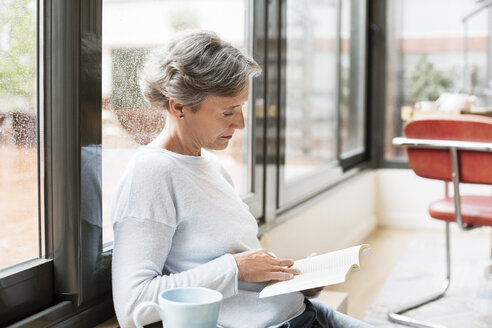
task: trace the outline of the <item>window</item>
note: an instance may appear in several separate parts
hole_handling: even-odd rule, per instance
[[[38,2],[32,0],[0,1],[0,234],[0,326],[6,325],[51,305],[53,289],[52,262],[47,258],[49,251],[46,246],[46,234],[50,229],[45,220],[44,195],[44,135],[41,123],[44,117],[43,106],[39,105],[40,96],[43,90],[38,57]]]
[[[404,149],[392,146],[391,141],[394,137],[400,136],[405,123],[409,118],[434,112],[438,109],[441,113],[454,114],[464,111],[484,111],[491,107],[492,65],[490,61],[492,52],[491,47],[491,5],[471,0],[455,2],[451,8],[446,0],[400,0],[386,2],[387,20],[387,43],[386,52],[387,60],[386,77],[384,158],[385,162],[396,161],[406,161]],[[444,96],[436,103],[439,97],[445,93],[449,94]],[[443,8],[447,9],[443,16]]]
[[[288,208],[332,185],[343,176],[343,171],[352,166],[363,161],[366,154],[365,139],[365,88],[366,8],[365,1],[290,1],[285,1],[283,30],[282,40],[286,43],[282,46],[281,59],[281,85],[280,152],[279,182],[278,193],[279,200],[278,208]]]
[[[253,56],[263,69],[263,74],[253,80],[245,110],[246,128],[235,136],[227,150],[216,153],[233,178],[237,192],[249,206],[252,213],[265,228],[275,222],[279,213],[330,187],[345,177],[344,171],[366,159],[365,60],[366,1],[322,0],[318,1],[202,0],[135,1],[131,0],[63,1],[3,0],[0,4],[0,199],[0,326],[8,325],[44,310],[47,316],[26,319],[45,326],[45,320],[75,326],[81,321],[86,325],[95,325],[112,315],[110,270],[112,233],[109,214],[111,197],[135,149],[153,139],[166,122],[164,112],[148,106],[141,96],[137,81],[138,72],[149,50],[164,43],[179,30],[190,28],[210,29]]]
[[[34,325],[46,325],[46,320],[53,322],[91,307],[88,325],[101,320],[111,307],[108,257],[102,253],[101,237],[99,144],[100,132],[96,127],[100,121],[92,117],[100,88],[100,46],[97,35],[101,30],[98,20],[81,18],[96,17],[101,8],[94,3],[66,2],[22,1],[1,1],[0,20],[0,88],[7,87],[0,92],[2,110],[1,131],[1,149],[10,152],[15,162],[6,161],[3,152],[0,160],[2,201],[0,206],[9,206],[9,216],[4,220],[2,208],[0,227],[14,227],[10,234],[22,244],[6,244],[9,249],[26,251],[22,258],[7,258],[9,267],[0,270],[0,327],[25,319]],[[44,310],[45,316],[28,317]],[[25,222],[25,216],[31,217],[32,222]],[[20,224],[7,226],[13,220]],[[19,209],[14,212],[13,207],[18,205]]]
[[[217,33],[223,38],[237,47],[251,54],[252,46],[250,17],[251,3],[245,0],[223,1],[184,1],[172,0],[152,2],[104,0],[103,16],[102,114],[103,166],[103,200],[104,224],[103,235],[104,243],[112,241],[112,230],[110,220],[110,201],[117,184],[136,148],[148,143],[158,135],[164,126],[166,114],[163,109],[151,108],[141,96],[138,81],[138,75],[147,54],[151,49],[161,46],[178,31],[189,29],[208,29]],[[244,107],[246,128],[236,132],[227,150],[215,153],[232,176],[237,192],[245,197],[254,193],[253,176],[253,151],[252,136],[255,115],[251,105],[254,87],[250,88],[250,100]]]
[[[295,178],[301,177],[336,160],[337,130],[337,73],[337,2],[330,0],[316,2],[308,1],[286,1],[286,36],[286,74],[285,78],[286,88],[285,117],[286,121],[285,134],[285,163],[284,178],[287,183]]]
[[[36,22],[37,8],[36,1],[30,0],[0,2],[0,11],[2,15],[0,22],[0,197],[0,252],[0,269],[40,257],[41,251],[39,238],[40,234],[38,199],[39,195],[38,156],[38,140],[36,123],[38,119],[37,92],[37,39]]]
[[[340,112],[340,155],[342,160],[364,153],[366,149],[365,127],[366,121],[365,109],[366,95],[365,89],[366,81],[366,71],[365,67],[366,55],[366,4],[362,1],[353,0],[349,1],[341,1],[340,54],[339,110]]]

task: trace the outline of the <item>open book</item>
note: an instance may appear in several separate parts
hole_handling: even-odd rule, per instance
[[[324,254],[306,258],[296,261],[292,267],[298,269],[301,273],[290,280],[270,283],[260,292],[259,297],[262,298],[298,291],[330,285],[341,283],[345,281],[348,272],[353,271],[358,271],[360,267],[359,259],[361,255],[364,255],[370,251],[369,245],[365,244],[356,246]]]

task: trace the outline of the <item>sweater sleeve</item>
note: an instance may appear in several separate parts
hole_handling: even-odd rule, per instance
[[[144,220],[132,218],[126,218],[114,225],[114,244],[112,266],[113,294],[114,306],[119,323],[122,328],[135,327],[132,318],[135,307],[143,301],[149,301],[158,302],[158,295],[163,291],[170,288],[190,286],[206,287],[219,291],[226,298],[237,294],[237,267],[232,254],[227,254],[189,270],[175,274],[163,275],[164,264],[169,253],[175,228],[164,223],[150,220]],[[141,316],[143,325],[161,320],[158,314],[150,309]]]

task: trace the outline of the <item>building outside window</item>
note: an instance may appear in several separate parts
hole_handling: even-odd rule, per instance
[[[438,110],[442,113],[455,114],[461,112],[475,112],[492,111],[491,89],[492,85],[491,43],[492,33],[492,11],[491,6],[482,9],[471,16],[466,17],[486,2],[478,2],[474,0],[455,1],[451,7],[446,0],[397,0],[386,2],[387,10],[387,46],[386,53],[387,59],[386,80],[384,157],[385,161],[406,161],[404,149],[391,146],[391,141],[394,137],[402,135],[402,130],[406,121],[412,117],[434,113]]]
[[[32,0],[0,1],[0,165],[0,269],[33,259],[41,256],[40,239],[41,232],[39,202],[39,183],[43,179],[39,175],[39,163],[38,153],[40,145],[38,135],[37,123],[40,117],[38,105],[37,42],[37,2]]]

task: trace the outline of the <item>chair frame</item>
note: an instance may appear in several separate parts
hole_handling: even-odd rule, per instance
[[[441,149],[445,149],[450,150],[452,174],[451,179],[454,191],[455,217],[455,221],[462,230],[469,230],[476,227],[470,226],[463,223],[461,211],[461,202],[459,188],[460,181],[458,151],[467,151],[492,152],[492,143],[484,142],[475,142],[455,140],[416,139],[415,138],[398,137],[393,139],[393,145],[414,148]],[[451,275],[450,262],[450,233],[449,226],[450,222],[446,221],[445,226],[446,250],[446,277],[439,291],[415,302],[399,307],[388,312],[388,319],[392,322],[412,327],[423,328],[445,328],[444,326],[414,319],[402,314],[406,312],[417,308],[439,299],[444,296],[449,287]],[[446,180],[446,196],[448,196],[448,183]]]

